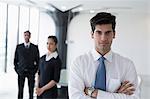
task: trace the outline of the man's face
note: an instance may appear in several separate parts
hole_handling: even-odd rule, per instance
[[[30,34],[27,32],[25,32],[24,35],[25,42],[28,43],[30,39]]]
[[[95,28],[94,33],[92,33],[92,38],[94,39],[95,47],[96,51],[103,55],[110,51],[112,42],[115,37],[115,32],[113,32],[112,25],[113,24],[103,24],[101,25],[96,25]]]

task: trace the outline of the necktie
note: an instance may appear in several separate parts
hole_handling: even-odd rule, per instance
[[[104,62],[105,58],[103,57],[101,57],[98,59],[100,63],[99,64],[96,75],[95,84],[94,88],[95,87],[97,89],[102,89],[100,90],[106,91],[106,71]]]

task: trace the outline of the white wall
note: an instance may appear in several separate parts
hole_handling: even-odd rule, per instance
[[[114,43],[113,47],[113,51],[114,50],[125,56],[130,58],[131,59],[132,59],[135,64],[137,71],[140,74],[149,74],[148,69],[149,68],[148,61],[148,33],[147,20],[147,16],[146,14],[134,13],[127,13],[129,14],[123,13],[125,14],[119,14],[117,17],[118,20],[116,21],[118,22],[117,27],[117,36]]]
[[[89,21],[92,16],[93,15],[85,14],[81,14],[79,15],[74,18],[73,19],[70,24],[68,28],[68,38],[67,36],[68,42],[67,57],[67,65],[68,69],[74,59],[79,55],[84,53],[84,52],[88,51],[92,48],[93,44],[90,33],[91,31],[89,25],[90,25]]]
[[[116,38],[115,38],[112,46],[112,50],[122,55],[131,59],[132,59],[135,64],[138,74],[150,75],[150,73],[148,72],[150,69],[150,61],[149,63],[150,55],[149,51],[150,49],[150,44],[149,46],[150,40],[150,29],[148,29],[148,24],[150,23],[150,19],[148,15],[143,13],[121,13],[121,12],[116,14],[117,20],[116,34]],[[70,41],[68,44],[67,66],[69,67],[74,59],[78,56],[92,49],[93,45],[92,38],[91,40],[90,33],[90,26],[89,19],[96,14],[81,14],[77,16],[71,21],[68,31],[68,41]]]
[[[148,51],[148,60],[150,60],[150,12],[147,16],[147,20],[148,32],[148,39],[149,37],[148,42],[148,48],[149,46]],[[148,4],[149,4],[148,8],[149,7],[147,11],[148,13],[150,10],[150,0]],[[150,70],[150,61],[148,61],[148,68],[149,66],[148,70]]]
[[[40,56],[45,55],[43,54],[47,53],[47,46],[46,42],[47,44],[47,39],[49,35],[55,35],[55,24],[52,18],[47,14],[43,12],[41,13],[40,14],[40,24],[39,28],[40,26],[39,31],[39,39],[38,43],[40,54]]]

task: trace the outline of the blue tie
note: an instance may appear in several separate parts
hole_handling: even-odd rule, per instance
[[[93,86],[97,89],[100,89],[104,91],[106,91],[106,71],[104,62],[105,58],[103,56],[99,58],[98,61],[100,62],[97,70],[95,82],[95,86]]]

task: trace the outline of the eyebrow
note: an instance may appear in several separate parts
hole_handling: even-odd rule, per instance
[[[105,31],[108,32],[112,32],[114,30],[107,30],[109,31]],[[94,32],[101,32],[101,30],[97,30]]]

